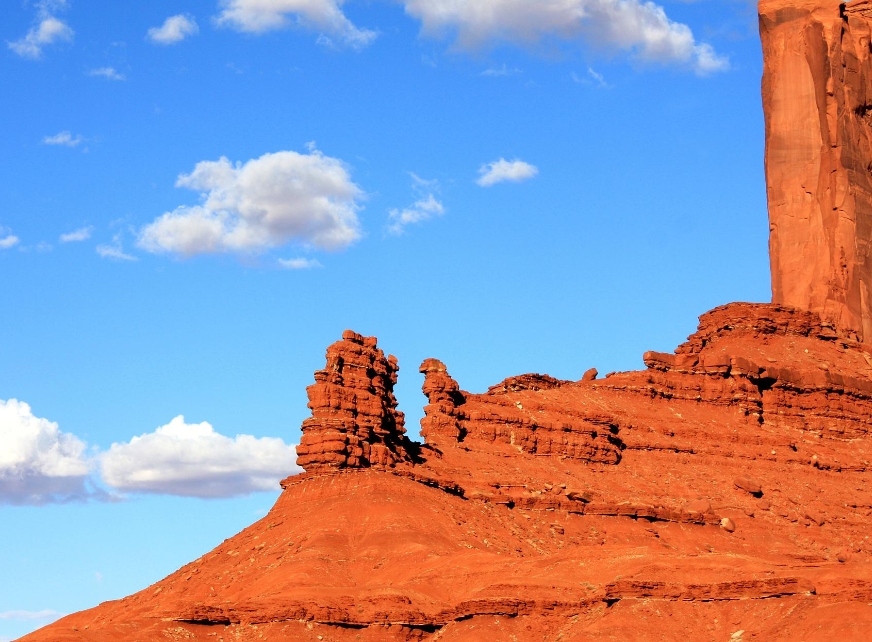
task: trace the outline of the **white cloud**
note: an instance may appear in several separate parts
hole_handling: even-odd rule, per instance
[[[341,6],[345,0],[222,0],[222,10],[217,19],[218,24],[227,25],[240,31],[258,33],[284,28],[294,23],[299,25],[339,39],[352,47],[363,47],[371,43],[377,35],[374,31],[360,29],[350,22],[342,11]]]
[[[298,270],[305,269],[318,268],[323,267],[321,263],[315,259],[297,258],[292,259],[277,259],[280,266],[286,269]]]
[[[85,444],[73,435],[61,432],[57,423],[34,416],[29,405],[14,399],[6,401],[0,400],[0,503],[23,504],[38,504],[84,498],[91,494],[85,485],[91,468],[85,452]]]
[[[9,249],[13,247],[18,244],[20,240],[16,235],[9,234],[4,237],[0,237],[0,250]],[[3,233],[2,229],[0,229],[0,233]]]
[[[112,67],[95,68],[87,73],[89,76],[98,77],[102,77],[112,81],[122,81],[127,80],[125,76]]]
[[[302,472],[296,465],[295,446],[285,444],[280,438],[256,438],[250,435],[237,435],[234,439],[217,433],[209,423],[186,424],[183,416],[177,416],[167,425],[157,428],[155,432],[133,437],[129,443],[114,444],[100,456],[101,475],[107,484],[121,491],[166,494],[210,498],[237,496],[259,491],[277,490],[279,481],[286,476]]]
[[[538,168],[530,164],[520,160],[507,161],[501,157],[499,160],[483,165],[479,170],[480,177],[476,180],[477,184],[483,187],[488,187],[504,181],[508,181],[519,182],[533,177],[538,174]]]
[[[480,74],[483,76],[487,76],[496,77],[514,75],[521,73],[522,70],[517,68],[508,68],[506,64],[504,64],[498,68],[490,68],[485,70]]]
[[[360,238],[358,212],[363,195],[340,160],[326,156],[312,147],[310,154],[285,151],[270,153],[243,163],[232,164],[227,158],[197,163],[192,173],[179,176],[176,186],[201,191],[203,205],[179,207],[159,217],[140,231],[138,245],[149,252],[158,253],[166,252],[185,256],[224,252],[256,252],[295,241],[328,250],[343,249]]]
[[[91,237],[93,230],[93,226],[86,226],[65,234],[61,234],[59,238],[61,243],[79,242],[87,240]]]
[[[70,132],[65,130],[58,133],[58,134],[51,136],[45,136],[42,141],[45,145],[55,145],[73,147],[77,146],[86,140],[80,135],[73,136]]]
[[[199,32],[199,28],[193,16],[183,14],[179,14],[167,18],[160,27],[150,28],[147,33],[147,38],[154,43],[164,45],[174,44],[180,42],[189,36],[195,35]]]
[[[119,233],[114,236],[110,244],[102,244],[97,246],[96,249],[97,254],[103,258],[125,261],[134,261],[138,260],[137,257],[125,253],[122,244],[122,234]]]
[[[7,43],[8,47],[16,54],[25,58],[38,59],[42,57],[44,47],[60,41],[72,41],[75,32],[65,23],[53,14],[65,8],[66,4],[65,0],[45,0],[36,3],[37,13],[36,23],[21,39]]]
[[[728,60],[716,54],[710,45],[696,42],[688,25],[671,21],[659,5],[639,0],[513,0],[403,0],[407,14],[421,20],[424,32],[433,35],[453,31],[461,48],[474,48],[491,41],[506,41],[531,44],[550,37],[568,40],[581,38],[597,44],[634,52],[640,60],[662,63],[691,65],[700,75],[729,68]]]
[[[389,220],[388,231],[392,234],[398,235],[402,233],[407,225],[418,223],[436,216],[444,214],[445,209],[441,201],[437,199],[435,194],[439,191],[439,181],[423,179],[415,174],[409,173],[413,180],[413,190],[419,197],[417,201],[407,208],[401,209],[393,209],[389,211]]]

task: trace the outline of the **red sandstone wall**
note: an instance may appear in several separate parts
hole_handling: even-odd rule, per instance
[[[872,63],[869,43],[872,7],[866,0],[843,5],[836,0],[761,0],[759,8],[764,67],[762,89],[766,128],[766,172],[770,225],[770,248],[773,302],[817,312],[843,330],[856,332],[859,338],[872,338],[872,181]]]

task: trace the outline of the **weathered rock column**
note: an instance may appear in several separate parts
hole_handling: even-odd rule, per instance
[[[405,435],[403,412],[399,412],[393,391],[399,367],[393,355],[386,357],[374,337],[366,337],[346,329],[341,340],[327,347],[326,368],[315,372],[315,383],[307,388],[312,416],[303,422],[301,443],[297,448],[297,463],[308,472],[345,468],[364,468],[374,466],[390,466],[414,459],[410,453],[414,446]]]
[[[872,5],[868,0],[844,4],[834,0],[761,0],[758,7],[764,64],[762,90],[766,129],[766,175],[770,228],[770,248],[773,302],[816,312],[842,330],[856,333],[861,340],[872,340],[872,150],[872,54],[870,48]]]

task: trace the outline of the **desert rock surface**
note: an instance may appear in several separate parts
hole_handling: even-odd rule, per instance
[[[305,461],[314,469],[283,481],[284,492],[268,515],[216,549],[140,593],[70,616],[22,639],[35,641],[258,640],[801,640],[865,640],[872,625],[872,490],[869,483],[872,466],[872,358],[870,347],[840,333],[813,313],[774,305],[738,303],[703,314],[698,331],[673,353],[645,353],[646,370],[572,382],[534,374],[507,379],[479,395],[463,391],[440,360],[425,360],[425,444],[409,446],[395,413],[389,373],[375,340],[351,332],[327,350],[328,371],[318,371],[309,404],[318,420],[304,422]],[[337,354],[357,355],[335,368]],[[366,367],[347,366],[362,357]]]
[[[766,173],[770,223],[770,253],[774,302],[819,312],[824,318],[866,340],[872,340],[872,175],[872,52],[869,45],[872,34],[872,3],[866,0],[845,3],[817,0],[760,0],[759,9],[764,68],[762,90],[766,129]]]

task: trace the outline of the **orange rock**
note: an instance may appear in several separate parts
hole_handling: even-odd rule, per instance
[[[735,487],[745,491],[754,496],[761,497],[763,493],[761,485],[755,481],[743,476],[734,479],[733,483]]]
[[[342,340],[327,347],[326,368],[315,373],[315,384],[307,388],[312,417],[303,422],[301,443],[297,446],[298,464],[308,472],[350,467],[393,466],[400,462],[411,461],[413,446],[405,436],[403,414],[397,410],[397,401],[393,392],[399,368],[395,356],[385,356],[374,337],[366,337],[347,329]]]
[[[140,593],[65,618],[24,638],[28,642],[147,642],[170,639],[224,640],[412,642],[520,639],[528,641],[611,639],[726,639],[739,628],[766,640],[831,639],[866,641],[872,622],[872,556],[845,543],[864,543],[872,523],[872,488],[866,483],[872,455],[872,393],[865,347],[842,333],[829,333],[817,314],[776,305],[736,303],[701,315],[699,329],[671,355],[646,356],[647,369],[587,382],[566,382],[543,375],[513,376],[479,395],[462,391],[443,363],[430,358],[421,365],[428,402],[422,424],[426,444],[406,440],[393,392],[398,364],[379,350],[374,339],[350,333],[327,349],[327,368],[316,373],[300,456],[307,473],[283,480],[283,494],[266,517],[197,560]],[[765,488],[775,503],[735,493],[734,485],[749,493]],[[769,506],[737,527],[735,516]],[[808,529],[826,510],[825,528]],[[810,452],[819,453],[824,465],[810,465]]]
[[[766,172],[770,225],[770,250],[773,302],[819,312],[826,321],[865,340],[872,339],[872,247],[869,241],[872,224],[872,91],[872,54],[869,47],[872,7],[866,0],[844,4],[833,0],[761,0],[758,6],[764,65],[762,92],[766,127]]]

